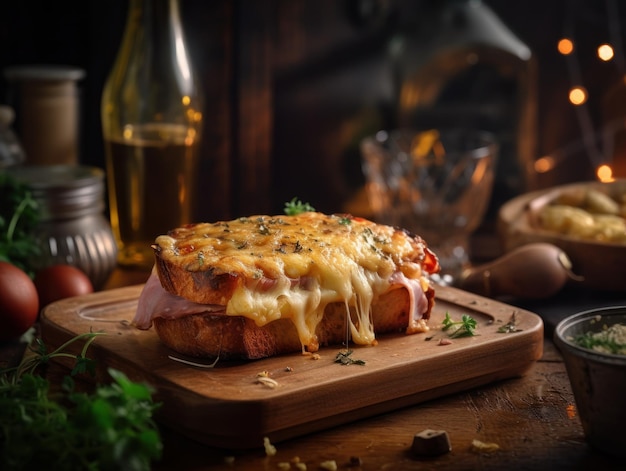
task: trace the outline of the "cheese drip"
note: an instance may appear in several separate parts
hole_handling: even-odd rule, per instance
[[[377,275],[355,264],[350,264],[345,270],[335,267],[338,272],[349,271],[345,276],[334,276],[335,284],[325,283],[327,287],[323,289],[319,280],[314,278],[303,287],[299,284],[293,287],[291,281],[286,277],[280,277],[271,288],[263,290],[258,288],[258,281],[251,286],[242,286],[236,290],[226,307],[226,315],[243,316],[252,319],[259,327],[281,318],[289,318],[295,327],[304,350],[315,351],[319,348],[316,330],[323,317],[326,306],[330,303],[340,302],[344,304],[346,309],[346,324],[352,341],[360,345],[373,345],[376,341],[371,313],[374,300],[381,294],[388,290],[389,283]]]

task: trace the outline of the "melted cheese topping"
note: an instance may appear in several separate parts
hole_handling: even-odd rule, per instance
[[[280,318],[289,318],[294,323],[303,346],[310,351],[317,351],[318,347],[315,331],[328,303],[345,302],[349,328],[352,339],[356,344],[373,344],[375,339],[371,316],[371,307],[378,297],[389,289],[391,276],[400,271],[407,279],[423,279],[423,268],[436,270],[436,261],[420,238],[412,236],[403,231],[359,218],[310,212],[294,216],[254,216],[226,222],[195,224],[176,229],[156,239],[156,247],[161,257],[192,272],[211,270],[216,274],[227,273],[247,281],[239,284],[226,306],[226,315],[249,317],[261,326]]]

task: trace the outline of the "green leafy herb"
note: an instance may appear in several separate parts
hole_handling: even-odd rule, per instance
[[[74,376],[94,369],[95,363],[85,357],[86,350],[99,333],[90,333],[77,336],[49,354],[41,341],[37,341],[17,367],[0,370],[0,460],[5,470],[39,469],[72,470],[149,470],[151,461],[161,458],[162,442],[157,428],[151,415],[158,405],[152,402],[150,386],[130,381],[120,370],[108,369],[113,382],[108,385],[97,385],[92,393],[76,390]],[[70,374],[64,377],[60,388],[53,390],[47,379],[37,373],[38,368],[59,357],[74,358],[76,363]],[[81,353],[76,355],[65,352],[69,344],[85,340]]]
[[[34,200],[30,188],[5,174],[0,173],[0,261],[10,262],[23,270],[32,277],[34,273],[32,266],[33,260],[40,256],[41,250],[35,235],[35,231],[40,219],[40,208],[38,202]]]
[[[624,334],[626,331],[626,326],[622,324],[615,324],[598,332],[585,332],[574,337],[574,342],[581,347],[606,353],[626,355],[626,344],[624,341]]]
[[[602,350],[611,353],[622,353],[619,351],[625,347],[618,344],[613,341],[607,339],[603,339],[595,338],[592,333],[587,332],[587,333],[578,335],[574,338],[574,342],[581,347],[593,350]]]
[[[343,350],[338,352],[335,358],[335,363],[339,363],[343,365],[357,364],[358,365],[365,365],[365,361],[361,360],[353,359],[351,355],[352,355],[353,351],[351,350]]]
[[[304,203],[295,197],[290,201],[285,203],[284,210],[285,214],[292,216],[300,214],[306,212],[315,211],[315,208],[308,203]]]
[[[449,338],[456,338],[476,335],[475,330],[477,326],[476,320],[470,316],[465,314],[461,316],[461,321],[453,321],[448,312],[447,311],[445,317],[442,323],[442,331],[449,331]]]

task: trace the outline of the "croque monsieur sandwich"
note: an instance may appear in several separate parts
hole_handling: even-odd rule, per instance
[[[133,324],[140,329],[154,328],[161,341],[174,351],[188,356],[253,359],[295,352],[315,352],[322,346],[352,342],[358,345],[376,345],[376,335],[395,332],[413,333],[426,331],[434,300],[434,291],[426,275],[440,270],[437,259],[420,237],[403,230],[347,215],[327,215],[312,211],[290,216],[252,216],[225,222],[192,224],[175,229],[157,238],[154,245],[155,267],[141,294]]]

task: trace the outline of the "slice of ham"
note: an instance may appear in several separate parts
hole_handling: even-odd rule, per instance
[[[132,323],[136,327],[143,330],[149,329],[152,325],[152,320],[157,317],[161,317],[173,319],[187,315],[204,313],[219,314],[225,315],[226,307],[221,305],[208,305],[195,303],[169,293],[162,287],[157,275],[154,271],[147,281],[140,295],[136,313]],[[429,302],[423,290],[419,280],[410,279],[400,272],[396,272],[389,280],[391,289],[396,289],[400,287],[407,289],[410,299],[410,307],[409,324],[407,328],[407,333],[423,330],[424,314],[429,312]]]
[[[395,272],[390,279],[390,283],[392,287],[399,285],[407,289],[410,300],[410,307],[409,324],[407,327],[407,333],[413,333],[423,331],[425,319],[424,313],[430,313],[430,303],[422,287],[420,280],[412,279],[407,278],[402,272]]]
[[[183,298],[171,294],[162,287],[157,275],[154,271],[148,279],[140,295],[136,313],[132,323],[136,327],[143,330],[149,329],[152,325],[152,319],[156,317],[173,318],[177,318],[186,315],[196,314],[205,312],[210,313],[225,313],[225,306],[217,305],[205,305],[191,302]]]

